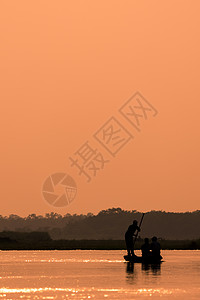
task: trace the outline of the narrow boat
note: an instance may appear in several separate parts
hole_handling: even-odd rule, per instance
[[[144,258],[141,256],[136,256],[134,253],[133,256],[127,255],[124,256],[125,261],[132,263],[136,263],[149,264],[159,264],[161,263],[163,258],[162,257],[160,254],[159,257],[155,257],[151,256],[151,255],[146,258]],[[135,244],[140,230],[139,230],[138,230],[135,236],[135,238],[133,242],[132,249],[134,249],[134,246]],[[139,226],[139,228],[140,229],[142,224],[145,213],[143,213],[142,216]],[[157,241],[157,238],[156,239]]]
[[[135,256],[137,255],[131,256],[125,255],[124,257],[125,261],[135,263],[153,264],[158,264],[162,262],[162,257],[161,255],[159,260],[159,258],[157,259],[156,259],[152,257],[147,258],[145,259],[140,256]]]

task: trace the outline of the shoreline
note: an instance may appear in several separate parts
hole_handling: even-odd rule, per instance
[[[32,240],[27,241],[23,240],[12,240],[8,238],[3,238],[5,239],[0,239],[0,250],[126,250],[125,241],[123,240],[50,240],[38,240],[40,241]],[[159,240],[162,250],[200,250],[200,239],[196,240]],[[140,250],[143,243],[143,240],[136,241],[135,250]]]

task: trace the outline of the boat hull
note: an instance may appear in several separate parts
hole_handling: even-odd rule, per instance
[[[161,259],[157,259],[150,257],[146,259],[145,259],[140,256],[135,256],[137,255],[131,256],[125,255],[124,257],[125,261],[135,263],[151,264],[157,264],[162,262],[162,257],[159,258]]]

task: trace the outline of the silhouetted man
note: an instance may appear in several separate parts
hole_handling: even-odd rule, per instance
[[[140,228],[136,225],[139,223],[135,220],[134,220],[132,225],[129,226],[128,229],[125,234],[126,247],[127,247],[128,256],[134,255],[134,251],[133,246],[134,248],[133,241],[133,237],[136,231],[136,230],[140,231]]]
[[[161,247],[159,242],[157,241],[157,237],[154,236],[152,239],[152,242],[150,246],[152,258],[156,260],[160,260],[162,258],[160,254]]]
[[[144,260],[149,258],[150,254],[150,248],[149,239],[147,238],[145,238],[144,243],[141,247],[142,255],[142,257]]]

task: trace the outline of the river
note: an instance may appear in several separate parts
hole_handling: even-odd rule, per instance
[[[123,256],[126,251],[87,251],[78,250],[74,251],[0,251],[0,299],[124,299],[147,299],[147,297],[155,298],[189,300],[196,299],[200,299],[200,251],[162,251],[164,262],[160,265],[154,265],[144,266],[140,264],[130,265],[124,261]]]

